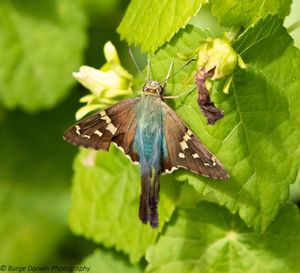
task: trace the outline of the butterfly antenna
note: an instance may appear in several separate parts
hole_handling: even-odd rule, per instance
[[[192,59],[190,60],[182,67],[176,72],[170,76],[165,79],[162,83],[166,82],[166,81],[175,75],[183,69],[193,61],[197,60],[196,59]]]
[[[169,70],[167,74],[166,79],[168,79],[170,75],[173,65],[174,61],[172,59]],[[165,91],[167,83],[168,82],[164,81],[163,90]]]
[[[168,73],[166,77],[166,79],[168,79],[170,75],[174,62],[172,59]],[[165,79],[164,83],[166,81]]]
[[[143,74],[139,68],[136,62],[130,47],[129,48],[129,52],[133,62],[135,65],[137,69],[137,70],[141,75],[145,80],[145,78]]]

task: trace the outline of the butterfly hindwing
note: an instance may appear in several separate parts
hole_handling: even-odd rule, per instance
[[[186,125],[175,111],[166,104],[167,103],[162,102],[164,123],[164,134],[165,136],[168,154],[164,159],[163,166],[164,170],[162,171],[165,173],[171,172],[179,167],[181,167],[206,177],[210,177],[216,179],[225,179],[229,177],[229,175],[226,170],[220,162],[201,142]]]
[[[125,155],[128,155],[133,163],[138,163],[139,157],[137,153],[132,147],[135,135],[137,123],[134,108],[134,106],[141,98],[130,98],[119,102],[102,111],[96,113],[91,116],[86,118],[69,128],[64,135],[64,139],[77,146],[98,150],[108,151],[111,142],[115,143],[117,147],[123,151]]]

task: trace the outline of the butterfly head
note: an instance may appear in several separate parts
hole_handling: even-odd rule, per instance
[[[162,90],[161,83],[158,81],[149,80],[144,86],[143,88],[143,92],[147,94],[161,95],[163,88]]]

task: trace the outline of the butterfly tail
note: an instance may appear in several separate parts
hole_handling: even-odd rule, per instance
[[[154,180],[151,186],[150,193],[149,203],[150,213],[150,219],[149,219],[151,227],[153,228],[157,228],[159,223],[158,216],[158,207],[159,197],[160,183],[159,179],[160,177],[160,173],[156,173],[154,179]]]
[[[141,221],[146,225],[149,221],[152,228],[157,228],[159,223],[158,218],[158,210],[159,194],[160,184],[159,180],[160,174],[159,172],[155,172],[154,178],[152,184],[151,181],[152,175],[151,168],[149,167],[142,172],[141,181],[141,193],[140,198],[139,217]]]
[[[149,199],[151,188],[151,171],[148,167],[146,171],[145,169],[142,173],[141,178],[141,191],[140,200],[139,213],[139,217],[143,224],[147,224],[149,220]]]

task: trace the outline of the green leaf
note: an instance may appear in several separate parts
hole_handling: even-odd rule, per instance
[[[206,202],[200,202],[197,207],[184,209],[179,209],[168,226],[165,234],[161,236],[158,242],[155,246],[151,246],[147,252],[146,259],[150,262],[145,272],[158,272],[162,273],[166,272],[181,273],[187,272],[224,273],[231,273],[235,272],[244,273],[294,273],[299,272],[300,268],[299,254],[300,248],[300,219],[297,207],[293,205],[286,205],[281,208],[275,222],[273,223],[265,234],[259,234],[252,231],[236,216],[229,213],[226,209],[214,204]]]
[[[102,243],[107,247],[113,246],[117,249],[129,254],[132,263],[137,263],[144,254],[149,245],[155,243],[157,237],[165,224],[170,218],[175,207],[175,202],[179,195],[179,187],[178,182],[174,181],[171,176],[161,178],[161,190],[159,206],[158,210],[160,223],[158,229],[154,230],[148,225],[143,225],[138,218],[138,213],[140,190],[140,172],[138,167],[133,165],[118,149],[112,146],[109,152],[97,152],[86,150],[81,150],[77,156],[74,163],[74,169],[75,173],[73,181],[72,200],[69,222],[73,232],[79,235],[83,235],[87,238],[92,239],[98,243]]]
[[[242,26],[247,27],[251,25],[259,20],[269,14],[279,14],[280,17],[284,17],[289,14],[292,0],[267,0],[269,1],[261,0],[241,0],[237,1],[233,0],[212,0],[212,14],[219,18],[219,23],[224,26],[228,27],[238,25]]]
[[[207,0],[190,0],[188,5],[185,0],[168,1],[170,0],[131,0],[122,21],[117,30],[121,35],[121,40],[125,39],[129,44],[140,45],[143,52],[151,51],[154,52],[165,43],[169,41],[180,28],[184,28],[190,18],[198,12],[202,4],[207,2]]]
[[[198,107],[196,93],[181,98],[175,101],[168,101],[171,105],[200,139],[217,157],[223,164],[232,178],[222,181],[207,179],[187,171],[181,170],[176,173],[179,180],[186,180],[195,187],[198,192],[205,194],[212,192],[220,204],[225,205],[232,212],[239,211],[240,216],[249,226],[253,226],[257,230],[265,230],[276,215],[279,205],[288,198],[289,185],[295,181],[299,166],[300,156],[299,151],[300,127],[299,98],[298,91],[300,87],[300,59],[299,50],[293,47],[292,40],[282,25],[282,20],[275,17],[269,16],[244,33],[233,45],[247,65],[247,69],[239,69],[235,71],[231,89],[229,95],[222,94],[222,82],[215,84],[212,94],[212,101],[225,112],[225,117],[214,126],[208,126]],[[193,51],[198,45],[198,40],[205,38],[205,33],[189,26],[186,31],[179,32],[170,43],[151,58],[152,78],[159,80],[163,80],[168,70],[171,59],[175,60],[175,66],[172,73],[178,70],[184,63],[176,57],[178,52],[188,53]],[[187,68],[168,81],[167,94],[172,95],[180,94],[194,87],[194,83],[184,87],[180,84],[185,77],[188,69]]]
[[[134,266],[132,265],[118,253],[107,251],[96,250],[96,251],[86,258],[84,260],[79,267],[90,267],[90,272],[97,272],[114,273],[118,272],[127,273],[142,273],[143,271],[138,266]]]
[[[12,109],[19,107],[27,111],[35,111],[41,109],[53,107],[67,95],[71,85],[75,83],[71,75],[72,72],[77,70],[81,62],[85,41],[85,17],[79,5],[79,1],[67,0],[54,0],[36,1],[32,0],[22,1],[14,1],[4,0],[0,2],[0,57],[1,61],[0,76],[0,102],[7,108]]]

